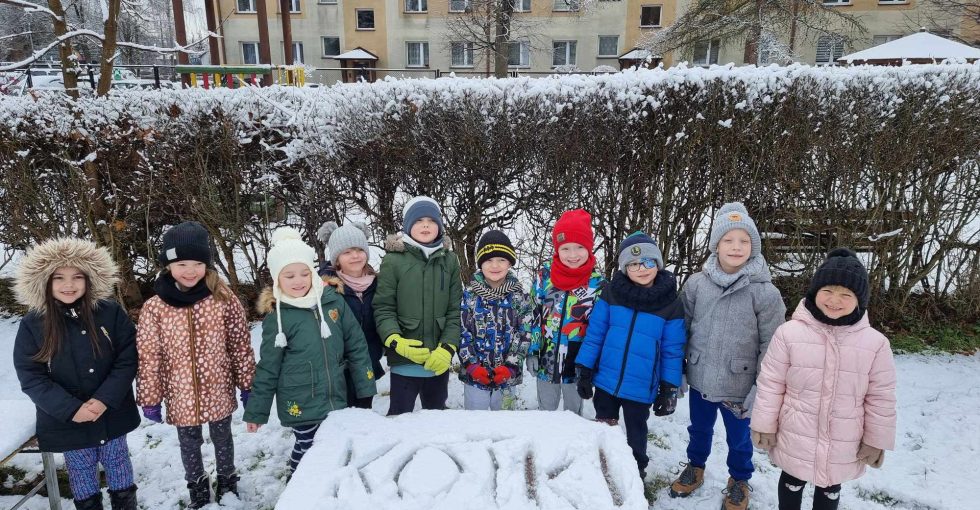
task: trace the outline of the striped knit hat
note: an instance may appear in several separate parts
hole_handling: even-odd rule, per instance
[[[502,232],[498,230],[489,230],[482,235],[477,245],[476,253],[477,265],[479,267],[487,260],[494,257],[501,257],[506,259],[510,262],[512,266],[516,264],[516,252],[509,238]]]

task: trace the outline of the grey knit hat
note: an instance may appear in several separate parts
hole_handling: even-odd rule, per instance
[[[618,267],[620,271],[625,273],[628,264],[646,259],[651,259],[655,261],[658,269],[663,269],[664,265],[663,257],[661,251],[654,240],[648,235],[641,231],[637,231],[627,237],[619,247],[618,258]]]
[[[739,202],[725,203],[716,214],[710,234],[709,249],[712,253],[716,253],[720,240],[731,230],[740,229],[744,230],[749,234],[751,241],[751,257],[761,253],[761,237],[755,223],[748,213],[744,205]]]
[[[331,264],[336,268],[340,254],[352,248],[357,248],[369,254],[369,247],[367,239],[369,231],[365,223],[357,221],[350,221],[340,227],[335,221],[328,221],[321,226],[317,233],[318,239],[327,246],[328,254]]]

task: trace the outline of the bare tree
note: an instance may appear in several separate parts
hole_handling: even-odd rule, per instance
[[[908,11],[905,15],[904,29],[911,32],[924,28],[934,33],[947,37],[953,36],[975,46],[980,45],[980,0],[923,0],[918,9]]]
[[[817,0],[695,0],[675,23],[641,41],[641,45],[659,54],[691,48],[697,43],[711,39],[719,39],[727,41],[745,40],[744,62],[758,64],[763,51],[776,55],[784,60],[791,60],[796,48],[798,33],[801,29],[808,32],[832,35],[848,40],[865,32],[863,24],[854,16],[826,6]],[[778,45],[783,38],[788,39],[788,45]]]

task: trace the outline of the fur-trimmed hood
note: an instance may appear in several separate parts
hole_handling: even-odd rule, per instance
[[[113,297],[115,285],[119,282],[119,269],[108,250],[90,241],[76,238],[55,238],[28,249],[16,272],[14,289],[17,301],[31,310],[42,314],[47,311],[45,301],[46,287],[52,274],[61,267],[75,267],[87,275],[91,286],[86,290],[93,303]]]
[[[405,234],[401,232],[393,234],[389,234],[385,239],[384,248],[386,252],[402,252],[406,251],[406,244],[404,240]],[[448,236],[444,234],[442,243],[443,247],[446,251],[452,251],[452,243]]]

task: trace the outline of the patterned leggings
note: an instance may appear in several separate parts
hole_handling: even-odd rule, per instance
[[[101,464],[106,474],[107,484],[110,490],[117,491],[127,489],[134,485],[133,470],[125,434],[97,447],[68,451],[64,453],[64,457],[72,493],[75,500],[84,500],[100,492],[100,485],[97,465]]]
[[[185,470],[185,481],[190,482],[195,482],[205,475],[203,460],[201,450],[204,441],[201,424],[196,426],[177,427],[182,462]],[[209,434],[215,450],[217,472],[219,476],[230,477],[235,474],[234,455],[234,445],[231,430],[231,415],[223,419],[208,423]]]
[[[296,439],[288,463],[289,470],[294,472],[302,458],[312,446],[315,435],[322,422],[311,425],[306,425],[292,428],[294,434]]]

